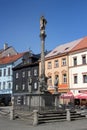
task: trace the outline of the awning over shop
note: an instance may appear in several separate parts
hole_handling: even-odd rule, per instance
[[[87,99],[87,92],[83,93],[79,93],[79,94],[75,96],[75,99]]]
[[[74,96],[72,92],[68,92],[63,94],[59,97],[61,98],[66,99],[70,98],[68,99],[74,98]]]

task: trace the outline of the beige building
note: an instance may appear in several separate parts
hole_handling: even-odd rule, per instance
[[[68,56],[70,51],[82,40],[82,38],[77,40],[64,44],[58,46],[54,49],[48,54],[45,57],[45,74],[48,78],[48,90],[54,92],[54,81],[56,75],[58,78],[58,92],[66,92],[70,91],[69,82],[69,56]],[[41,73],[41,65],[39,65],[39,70]]]

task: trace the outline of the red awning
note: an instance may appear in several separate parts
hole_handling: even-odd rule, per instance
[[[76,98],[74,99],[87,99],[87,92],[85,93],[80,93],[74,97]]]
[[[74,98],[74,96],[72,92],[68,92],[63,94],[59,97],[62,98],[66,99],[71,98],[69,99]]]
[[[87,92],[83,92],[85,93],[80,93],[74,97],[76,98],[74,99],[87,99]]]

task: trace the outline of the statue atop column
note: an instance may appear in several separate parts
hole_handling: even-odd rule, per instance
[[[45,18],[43,17],[45,16],[41,16],[40,21],[40,37],[44,36],[42,35],[46,36],[45,33],[45,29],[47,22]]]
[[[54,84],[55,92],[58,92],[58,84],[59,80],[58,82],[58,76],[56,75],[54,80]]]
[[[47,23],[46,18],[45,20],[44,16],[41,16],[40,21],[40,30],[45,30],[45,27]]]

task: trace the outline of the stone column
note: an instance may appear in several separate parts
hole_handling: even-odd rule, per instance
[[[46,36],[45,31],[45,26],[47,22],[45,18],[44,17],[43,15],[40,19],[40,31],[41,45],[41,71],[40,80],[41,90],[44,91],[45,87],[45,81],[46,83],[45,78],[45,53],[44,55],[45,51],[45,40]]]
[[[69,121],[71,120],[70,114],[70,110],[68,109],[66,109],[66,120]]]
[[[13,120],[14,118],[14,109],[12,105],[10,108],[10,120]]]
[[[33,112],[34,114],[34,118],[33,123],[34,127],[36,125],[38,125],[38,110],[34,110]]]

